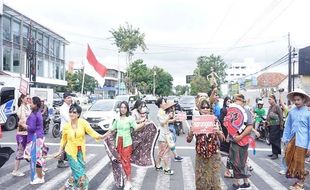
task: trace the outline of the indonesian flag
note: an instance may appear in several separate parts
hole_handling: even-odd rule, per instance
[[[95,56],[89,45],[88,44],[87,53],[87,59],[89,63],[100,76],[103,77],[106,75],[107,69],[107,68],[98,61]]]

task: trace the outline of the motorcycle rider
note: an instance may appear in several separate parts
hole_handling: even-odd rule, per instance
[[[266,112],[264,108],[263,109],[263,104],[264,104],[262,100],[260,100],[257,102],[257,106],[254,111],[255,117],[255,122],[254,127],[255,125],[255,130],[257,130],[259,126],[259,124],[263,121],[265,116],[266,116]]]

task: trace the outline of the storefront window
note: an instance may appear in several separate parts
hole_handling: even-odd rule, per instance
[[[11,23],[9,18],[5,17],[3,17],[3,38],[6,40],[11,41]]]
[[[16,49],[14,49],[13,54],[13,72],[19,73],[20,71],[20,64],[21,66],[20,61],[20,51]]]
[[[7,71],[11,71],[11,49],[9,48],[4,47],[3,54],[3,70]]]
[[[13,43],[18,44],[20,44],[20,23],[16,21],[13,21],[12,27],[13,39]]]

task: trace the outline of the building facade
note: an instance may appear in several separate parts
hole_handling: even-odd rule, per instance
[[[15,10],[5,5],[3,5],[2,13],[0,18],[1,28],[0,27],[1,33],[0,41],[2,41],[0,48],[1,48],[0,55],[1,56],[0,63],[0,70],[5,73],[13,77],[23,76],[25,79],[29,80],[30,67],[27,58],[27,51],[29,51],[29,40],[33,39],[34,44],[35,58],[35,72],[36,77],[35,86],[43,88],[52,88],[56,86],[66,86],[67,84],[65,77],[65,48],[68,43],[68,41],[63,37],[33,20]]]
[[[245,62],[237,62],[229,64],[228,63],[228,67],[226,70],[226,81],[229,82],[235,82],[239,80],[240,79],[245,79],[250,78],[247,76],[259,70],[260,69],[258,64],[255,64],[254,59],[248,58],[243,61]]]

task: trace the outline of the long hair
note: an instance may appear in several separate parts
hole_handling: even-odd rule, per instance
[[[126,107],[127,108],[127,112],[125,114],[127,118],[130,114],[129,106],[127,101],[122,101],[120,104],[120,109],[121,107],[121,106],[123,103]],[[121,110],[119,113],[120,113],[120,116],[122,116]]]
[[[20,107],[22,103],[22,99],[23,99],[27,96],[23,94],[22,93],[18,99],[18,100],[17,104],[19,108]]]
[[[139,99],[137,100],[136,101],[134,105],[131,110],[138,109],[143,103],[143,101]]]
[[[223,104],[223,108],[227,108],[228,106],[227,105],[227,101],[232,99],[229,97],[227,95],[224,99]]]

